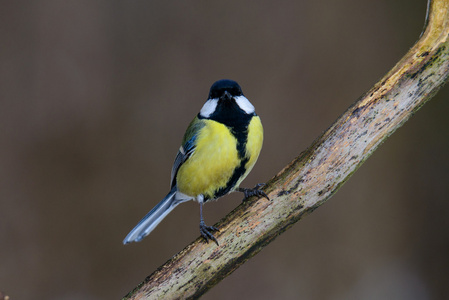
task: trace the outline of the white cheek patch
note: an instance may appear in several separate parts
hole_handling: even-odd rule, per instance
[[[248,114],[251,114],[255,112],[255,108],[254,107],[249,101],[246,97],[242,96],[238,96],[234,98],[236,102],[239,107]]]
[[[200,115],[205,118],[208,118],[214,112],[216,108],[218,103],[218,99],[208,99],[200,111]]]

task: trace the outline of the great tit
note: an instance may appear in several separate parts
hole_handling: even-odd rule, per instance
[[[170,212],[180,203],[190,200],[196,200],[200,206],[200,233],[206,241],[210,239],[219,244],[211,232],[219,230],[212,226],[208,226],[204,223],[202,209],[205,202],[217,199],[233,191],[243,192],[246,198],[255,195],[268,198],[258,185],[252,189],[239,188],[240,184],[252,169],[259,155],[263,141],[263,128],[259,117],[255,112],[255,108],[243,94],[240,86],[235,81],[224,79],[216,82],[211,86],[208,98],[198,114],[188,126],[173,165],[171,175],[171,189],[167,196],[152,209],[130,232],[123,241],[124,244],[140,241],[152,231],[163,219]]]

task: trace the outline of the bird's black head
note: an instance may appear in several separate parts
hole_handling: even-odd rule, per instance
[[[241,88],[238,83],[232,80],[227,79],[224,79],[217,81],[211,86],[208,99],[211,99],[220,98],[224,96],[227,97],[231,96],[232,97],[242,96],[243,94]]]
[[[217,121],[229,127],[241,126],[245,127],[251,118],[251,117],[256,115],[255,112],[254,107],[243,94],[241,89],[237,82],[226,79],[217,81],[213,84],[210,90],[208,99],[198,114],[198,118],[205,118]]]

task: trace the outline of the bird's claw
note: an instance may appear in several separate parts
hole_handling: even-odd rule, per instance
[[[265,185],[264,183],[260,183],[255,186],[255,187],[251,189],[247,188],[238,188],[238,191],[244,193],[244,197],[243,202],[247,200],[249,198],[253,196],[257,196],[259,198],[263,197],[269,200],[270,200],[266,193],[259,189]]]
[[[218,247],[219,245],[219,244],[217,240],[211,232],[215,231],[219,231],[219,229],[213,226],[208,226],[203,222],[205,221],[201,221],[200,224],[200,231],[201,235],[205,240],[207,243],[210,240],[214,241],[217,245]]]

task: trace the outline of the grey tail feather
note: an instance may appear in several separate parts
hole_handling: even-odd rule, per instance
[[[162,201],[161,201],[148,213],[143,218],[128,234],[123,241],[123,244],[127,244],[131,242],[139,242],[151,232],[179,203],[183,202],[176,199],[176,186],[172,188],[172,189]]]

